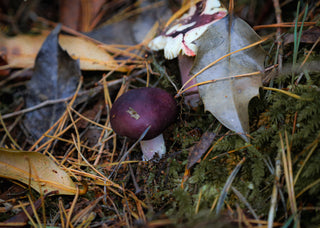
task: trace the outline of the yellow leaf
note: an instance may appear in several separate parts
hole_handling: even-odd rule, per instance
[[[66,52],[75,59],[80,59],[80,66],[81,70],[107,70],[105,71],[113,70],[122,72],[127,70],[126,67],[120,67],[118,63],[114,60],[112,56],[105,51],[102,47],[91,41],[80,37],[65,35],[59,35],[59,41],[60,45]],[[0,33],[0,50],[2,54],[6,56],[8,64],[10,68],[32,68],[34,65],[35,59],[40,48],[49,33],[45,31],[40,35],[19,35],[12,37],[7,37]]]
[[[32,152],[13,150],[2,148],[0,148],[0,177],[8,178],[17,180],[31,186],[35,191],[46,193],[57,190],[59,194],[68,195],[72,195],[76,194],[77,190],[75,183],[71,179],[69,175],[62,169],[52,160],[48,157],[40,153],[36,152]],[[80,194],[83,194],[85,190],[80,190]]]

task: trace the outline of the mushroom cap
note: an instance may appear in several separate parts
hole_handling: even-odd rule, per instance
[[[176,120],[178,110],[176,101],[174,99],[170,94],[163,90],[158,88],[141,88],[128,91],[118,98],[114,103],[110,111],[110,122],[113,129],[118,135],[125,136],[137,140],[147,128],[149,126],[151,126],[143,140],[151,139],[159,135],[171,124]]]
[[[194,42],[197,39],[207,30],[210,25],[219,20],[227,15],[227,11],[225,7],[221,4],[219,0],[205,0],[197,3],[190,8],[189,12],[185,14],[180,18],[176,20],[169,26],[158,36],[151,41],[148,45],[149,48],[156,51],[164,49],[164,54],[166,59],[171,59],[176,58],[179,54],[183,54],[189,56],[195,56],[197,53],[197,47]]]

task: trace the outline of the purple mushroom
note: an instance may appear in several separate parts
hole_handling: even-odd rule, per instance
[[[157,51],[163,49],[165,58],[168,59],[172,59],[178,57],[181,76],[181,80],[183,84],[189,80],[189,73],[193,65],[194,59],[197,53],[197,47],[194,42],[197,39],[206,31],[209,26],[227,15],[227,9],[221,4],[219,0],[203,0],[190,7],[189,12],[185,14],[180,18],[176,20],[169,26],[158,36],[151,41],[148,46],[153,50]],[[190,89],[190,96],[186,96],[185,103],[195,108],[200,100],[196,86],[195,88]],[[188,87],[195,83],[195,80],[193,80],[185,86]]]
[[[177,116],[177,106],[176,102],[172,96],[164,90],[157,88],[140,88],[131,90],[125,93],[116,100],[113,105],[110,112],[110,121],[112,129],[119,135],[124,136],[136,140],[142,135],[150,125],[150,128],[141,142],[140,140],[141,149],[143,153],[143,160],[149,160],[153,158],[156,153],[161,158],[166,151],[164,140],[162,133],[166,128],[176,120]]]

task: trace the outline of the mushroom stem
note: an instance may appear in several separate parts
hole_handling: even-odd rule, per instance
[[[151,160],[154,156],[157,153],[160,159],[166,152],[166,148],[164,140],[163,134],[161,134],[156,137],[152,139],[148,140],[144,140],[140,141],[141,151],[142,149],[143,154],[142,159],[145,161]]]
[[[184,55],[179,55],[178,57],[180,73],[181,75],[181,81],[183,85],[189,80],[190,76],[190,72],[193,66],[194,60],[196,58]],[[200,102],[200,96],[198,92],[198,88],[197,87],[193,87],[187,91],[187,93],[185,96],[185,104],[190,106],[193,108],[199,107],[198,106]],[[187,88],[192,85],[196,84],[196,80],[194,79],[188,83],[185,87],[186,88]]]

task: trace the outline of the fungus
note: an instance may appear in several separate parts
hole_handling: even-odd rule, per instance
[[[143,160],[149,160],[153,158],[156,153],[161,158],[166,153],[166,149],[164,139],[162,133],[166,128],[176,120],[177,114],[177,106],[176,102],[172,96],[164,90],[157,88],[140,88],[128,91],[118,98],[114,103],[110,111],[110,121],[112,129],[119,135],[128,137],[136,141],[144,133],[149,126],[150,127],[145,136],[140,142],[141,149],[143,153]]]
[[[189,80],[189,73],[193,65],[194,57],[197,53],[197,47],[194,42],[197,39],[206,31],[209,26],[227,15],[227,9],[217,0],[203,0],[190,7],[189,12],[185,14],[180,18],[176,20],[158,36],[149,43],[148,47],[155,51],[164,50],[164,55],[166,59],[172,59],[178,57],[181,77],[181,80],[183,84]],[[200,100],[197,87],[195,87],[189,90],[190,95],[186,97],[185,102],[195,108]],[[185,86],[189,87],[195,83],[195,80],[193,80]]]

